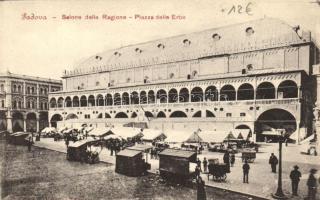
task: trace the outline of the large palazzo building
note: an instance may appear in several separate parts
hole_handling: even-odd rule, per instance
[[[7,130],[10,132],[25,131],[30,131],[34,132],[40,130],[48,125],[48,96],[49,92],[57,91],[62,89],[62,82],[57,80],[15,74],[8,72],[0,72],[0,131]]]
[[[63,91],[49,93],[50,104],[49,117],[52,127],[60,124],[92,123],[98,126],[106,126],[113,123],[118,123],[126,125],[139,124],[165,131],[171,129],[184,129],[189,131],[204,130],[250,129],[255,139],[259,141],[264,139],[264,134],[278,128],[284,128],[297,139],[313,132],[313,109],[316,99],[316,79],[311,70],[319,63],[319,54],[312,40],[310,32],[301,31],[298,26],[292,27],[280,20],[269,18],[238,24],[136,44],[115,49],[94,55],[70,71],[65,71],[63,78]]]

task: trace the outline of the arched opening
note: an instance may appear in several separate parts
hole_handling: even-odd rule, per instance
[[[103,118],[103,114],[101,113],[99,113],[97,117],[99,119]]]
[[[110,114],[106,113],[105,114],[105,118],[111,118]]]
[[[121,97],[120,93],[115,93],[114,96],[114,105],[121,105]]]
[[[59,108],[63,107],[64,101],[65,100],[61,97],[58,98],[58,101],[57,105],[58,103],[58,108]],[[29,107],[30,109],[30,104]]]
[[[154,117],[152,113],[148,111],[147,111],[144,113],[147,118],[153,118]]]
[[[189,90],[186,88],[182,88],[181,90],[180,88],[179,95],[179,102],[189,102]]]
[[[24,126],[23,123],[23,114],[19,112],[14,112],[12,115],[12,128],[13,132],[23,131],[24,130],[23,127]]]
[[[218,101],[218,91],[216,87],[214,86],[210,86],[206,88],[205,93],[205,100],[208,101]]]
[[[269,82],[262,82],[264,83],[260,83],[257,88],[256,93],[256,99],[275,99],[275,88],[273,84]]]
[[[297,128],[297,125],[295,117],[289,112],[285,110],[281,109],[271,109],[262,113],[258,118],[256,122],[256,132],[257,136],[256,137],[259,142],[267,140],[277,141],[277,137],[272,135],[276,129],[285,129],[288,136],[295,132]]]
[[[99,94],[97,96],[97,106],[104,106],[104,99],[103,95]]]
[[[108,106],[112,106],[113,104],[113,98],[111,94],[107,94],[105,98],[105,104]]]
[[[128,115],[127,114],[123,112],[120,112],[116,114],[115,117],[116,118],[128,118]]]
[[[208,110],[206,110],[206,117],[208,118],[215,117],[214,113]]]
[[[50,120],[51,126],[56,128],[57,127],[57,123],[58,121],[62,121],[63,119],[63,117],[59,114],[54,114],[51,118]]]
[[[167,103],[167,94],[165,90],[161,89],[157,91],[157,101],[160,103]]]
[[[78,96],[74,96],[72,100],[73,107],[79,107],[80,102],[79,101],[79,97]]]
[[[71,113],[66,116],[66,120],[74,119],[78,119],[78,116],[76,114],[72,113]]]
[[[135,112],[134,111],[131,115],[131,118],[136,118],[137,117],[137,113]]]
[[[135,91],[131,93],[131,104],[139,104],[139,94]]]
[[[288,80],[281,82],[278,88],[278,98],[297,98],[298,96],[298,89],[297,85],[294,81]]]
[[[220,101],[234,101],[236,97],[236,93],[235,88],[231,85],[225,85],[221,88],[220,93]]]
[[[170,116],[170,118],[187,118],[187,116],[184,112],[180,111],[174,111]]]
[[[145,91],[141,91],[140,94],[140,104],[146,104],[147,102],[147,95]]]
[[[44,128],[49,126],[48,121],[48,113],[46,112],[40,112],[39,117],[39,130],[45,129]]]
[[[192,117],[195,118],[200,118],[201,116],[201,111],[197,111],[195,114],[194,113]]]
[[[91,107],[95,106],[95,97],[92,95],[91,94],[88,98],[88,106]]]
[[[7,130],[6,115],[6,113],[1,111],[0,112],[0,130],[2,131]]]
[[[199,102],[203,101],[203,92],[202,88],[198,87],[196,87],[192,89],[191,92],[191,102]]]
[[[246,83],[242,84],[238,89],[237,94],[237,100],[249,100],[254,99],[254,88],[251,84]]]
[[[26,131],[29,132],[36,132],[37,128],[37,118],[35,113],[28,113],[26,116]]]
[[[69,97],[66,97],[65,102],[65,106],[68,107],[72,107],[72,104],[71,97],[67,96]]]
[[[148,93],[148,103],[150,104],[155,103],[155,95],[154,91],[150,90]]]
[[[122,95],[122,105],[129,105],[129,101],[130,99],[129,98],[129,94],[126,92],[125,91]]]
[[[86,107],[87,105],[87,97],[83,95],[82,97],[81,95],[80,102],[80,106],[82,107]]]
[[[166,114],[162,111],[161,111],[157,114],[157,118],[166,118]]]
[[[57,107],[57,103],[55,98],[51,98],[50,101],[50,108],[56,108]]]
[[[171,89],[170,91],[169,89],[168,97],[168,101],[169,103],[173,103],[178,102],[178,93],[176,89]]]

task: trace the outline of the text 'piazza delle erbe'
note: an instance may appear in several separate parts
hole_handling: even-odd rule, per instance
[[[129,20],[127,19],[134,20],[146,20],[144,21],[153,20],[185,20],[187,16],[181,15],[172,14],[170,15],[143,15],[139,14],[129,15],[111,15],[105,14],[97,15],[93,14],[89,15],[82,15],[62,14],[60,17],[61,20],[71,21],[72,20],[107,20],[111,21],[120,20]],[[22,16],[22,20],[46,20],[50,18],[59,19],[58,17],[52,16],[50,17],[45,15],[41,15],[33,13],[23,13]]]

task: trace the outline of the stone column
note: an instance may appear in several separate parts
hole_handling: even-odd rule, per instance
[[[26,84],[24,80],[23,85],[23,107],[25,110],[26,106]]]
[[[36,131],[38,134],[40,130],[39,129],[40,123],[39,125],[40,121],[39,123],[39,117],[37,115],[36,122]]]
[[[11,133],[13,132],[12,127],[12,120],[11,111],[7,111],[7,113],[5,114],[7,114],[6,118],[7,122],[7,131]]]
[[[23,129],[25,133],[27,130],[26,123],[27,125],[26,121],[27,119],[25,118],[27,118],[25,114],[23,117]]]
[[[319,134],[320,132],[320,64],[313,66],[313,75],[315,75],[316,76],[317,86],[316,85],[317,91],[316,90],[317,96],[313,113],[314,114],[315,130],[312,131],[316,134]]]

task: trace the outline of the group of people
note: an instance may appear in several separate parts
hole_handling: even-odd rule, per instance
[[[150,151],[151,159],[155,159],[158,160],[159,158],[158,154],[160,153],[160,149],[157,147],[152,147],[152,149]]]

